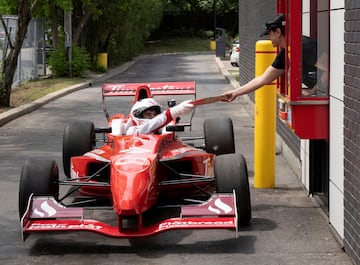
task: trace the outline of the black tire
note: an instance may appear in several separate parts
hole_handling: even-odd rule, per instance
[[[66,125],[64,129],[63,140],[63,167],[65,175],[70,178],[71,157],[83,155],[85,153],[93,150],[94,146],[94,141],[95,137],[94,130],[94,123],[87,121],[76,121]]]
[[[217,156],[215,160],[215,171],[216,189],[218,193],[232,193],[234,189],[236,194],[236,199],[238,218],[238,226],[241,227],[248,226],[250,222],[251,218],[251,208],[250,191],[249,184],[247,167],[245,158],[239,154],[227,154],[225,155]]]
[[[59,194],[59,183],[58,185],[59,176],[57,163],[53,160],[27,159],[25,163],[22,168],[20,179],[19,192],[18,200],[19,214],[20,220],[25,212],[27,207],[29,198],[32,193],[35,195],[53,196],[57,201]]]
[[[233,126],[231,118],[213,118],[211,119],[206,119],[204,123],[204,128],[205,148],[206,152],[211,153],[218,155],[224,154],[235,153],[235,148]]]

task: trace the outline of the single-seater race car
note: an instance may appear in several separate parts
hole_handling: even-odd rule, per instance
[[[118,135],[113,133],[113,127],[119,119],[126,121],[129,117],[124,114],[109,115],[104,98],[124,96],[132,96],[135,102],[147,97],[155,97],[159,95],[191,95],[196,99],[196,89],[195,82],[169,82],[157,83],[104,84],[102,88],[103,109],[108,121],[108,127],[95,127],[93,123],[88,121],[75,121],[65,125],[63,137],[63,166],[65,177],[60,179],[58,164],[53,160],[28,159],[23,166],[20,177],[19,194],[19,213],[23,241],[32,233],[49,232],[89,231],[116,238],[137,238],[149,236],[172,229],[230,229],[238,232],[238,227],[247,226],[251,219],[251,205],[247,166],[244,156],[235,152],[233,125],[230,118],[214,118],[205,120],[203,126],[204,135],[200,137],[180,137],[191,124],[192,116],[189,123],[180,123],[179,119],[174,120],[160,133],[130,135]],[[194,104],[210,103],[215,100],[195,100]],[[203,144],[196,146],[191,140],[203,140]],[[174,101],[168,101],[169,108],[174,105]]]

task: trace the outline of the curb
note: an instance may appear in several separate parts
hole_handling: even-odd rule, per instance
[[[120,66],[112,69],[107,72],[107,73],[99,75],[99,76],[81,83],[56,91],[34,101],[9,110],[0,114],[0,127],[9,122],[23,115],[31,112],[54,100],[71,93],[91,86],[96,83],[103,82],[108,79],[118,74],[127,70],[135,62],[133,61],[127,62]]]
[[[215,59],[216,65],[217,65],[220,72],[224,77],[231,85],[233,88],[234,89],[238,87],[239,87],[240,84],[227,69],[224,65],[223,61],[218,57],[215,57]],[[243,95],[241,96],[244,100],[245,98],[246,103],[249,104],[253,105],[254,103],[250,98],[248,95]]]
[[[239,82],[233,77],[224,65],[222,61],[219,57],[215,57],[215,61],[221,73],[225,78],[232,86],[234,88],[238,87],[239,86]]]

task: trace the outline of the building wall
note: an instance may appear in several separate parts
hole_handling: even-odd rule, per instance
[[[346,251],[353,259],[355,264],[360,264],[360,171],[360,47],[360,1],[356,0],[345,0],[345,33],[344,38],[345,42],[344,73],[344,132],[344,205],[345,209],[344,216],[344,246]]]
[[[330,223],[343,241],[345,250],[353,260],[355,264],[360,264],[360,140],[360,0],[329,0],[330,4],[330,78],[329,82],[330,104],[330,136],[329,143],[330,147],[329,168],[330,175],[329,186],[329,219]],[[276,6],[276,0],[239,0],[239,38],[241,47],[240,62],[240,84],[246,83],[254,77],[255,69],[255,44],[265,22],[275,14]],[[277,126],[277,133],[280,134],[285,143],[301,161],[305,162],[301,156],[300,140],[278,121]]]
[[[330,152],[329,157],[330,161],[329,166],[329,194],[332,194],[329,197],[329,221],[342,239],[344,235],[344,191],[343,186],[344,180],[343,149],[343,141],[344,137],[343,130],[343,114],[344,104],[343,100],[344,90],[344,78],[338,78],[344,76],[344,0],[334,1],[330,1],[330,78],[329,82],[330,104]]]
[[[240,61],[241,63],[239,68],[240,72],[240,84],[244,84],[254,78],[255,72],[255,47],[256,43],[259,39],[259,35],[263,32],[264,28],[264,24],[269,20],[275,15],[276,8],[275,1],[271,0],[264,1],[262,0],[239,0],[239,40],[241,49],[240,56]]]
[[[239,0],[239,40],[241,49],[240,56],[240,65],[239,69],[240,73],[240,84],[243,85],[255,77],[255,48],[256,42],[260,39],[259,35],[263,32],[265,23],[274,17],[276,13],[276,0]],[[287,157],[294,157],[294,159],[298,161],[288,161],[294,165],[294,167],[298,167],[298,162],[300,159],[300,140],[288,127],[285,123],[277,119],[277,123],[276,123],[278,138],[281,141],[282,149],[286,148],[285,152],[287,152]],[[253,101],[254,99],[254,93],[248,94]]]

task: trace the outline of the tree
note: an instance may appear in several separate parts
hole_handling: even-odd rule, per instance
[[[5,22],[2,16],[0,16],[1,23],[4,30],[8,45],[7,52],[3,61],[0,78],[0,106],[10,107],[10,101],[11,89],[15,72],[17,67],[17,63],[20,52],[27,33],[28,26],[33,16],[44,15],[50,8],[49,4],[47,0],[0,0],[0,14],[8,14],[17,15],[17,29],[16,27],[15,39],[11,38],[10,32],[8,30]],[[64,8],[71,8],[71,0],[57,0],[52,2]]]
[[[11,87],[13,79],[17,65],[17,61],[23,42],[25,38],[28,26],[31,20],[31,13],[37,1],[33,3],[27,0],[20,0],[14,3],[16,1],[10,1],[9,6],[7,7],[14,8],[17,3],[17,13],[18,17],[17,24],[17,29],[14,41],[11,38],[10,34],[7,29],[4,19],[3,19],[1,15],[1,22],[4,29],[6,38],[9,45],[9,50],[6,56],[2,66],[3,67],[1,75],[2,82],[0,84],[0,106],[10,106],[10,101]]]
[[[97,16],[92,15],[83,29],[79,42],[86,47],[92,58],[96,58],[96,54],[100,52],[105,52],[109,54],[109,65],[119,64],[136,56],[143,50],[145,41],[147,40],[153,30],[157,28],[161,21],[163,10],[162,0],[115,0],[113,1],[101,1],[98,11]],[[74,10],[74,24],[79,21],[79,10]]]

